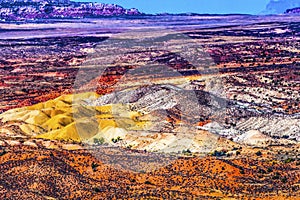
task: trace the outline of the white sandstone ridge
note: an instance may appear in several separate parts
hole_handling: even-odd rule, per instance
[[[260,117],[251,117],[247,119],[242,119],[237,122],[236,129],[242,132],[246,132],[252,130],[257,130],[273,138],[284,138],[292,140],[300,141],[300,120],[298,117],[282,116],[272,116],[270,117],[262,116]]]
[[[251,130],[244,133],[245,134],[240,135],[233,139],[235,142],[247,145],[253,146],[257,146],[261,147],[270,145],[272,143],[273,139],[270,137],[266,135],[257,130]]]
[[[236,121],[236,125],[229,128],[222,123],[214,122],[208,123],[201,127],[197,127],[203,130],[206,130],[215,134],[221,135],[231,139],[237,136],[245,133],[249,131],[256,130],[274,139],[287,139],[291,141],[300,141],[300,121],[299,116],[291,116],[285,115],[280,116],[274,115],[275,116],[268,115],[263,116],[258,116],[244,117]]]
[[[218,136],[210,133],[207,131],[198,130],[187,127],[177,127],[173,133],[161,132],[139,131],[130,131],[120,128],[109,127],[101,131],[96,135],[89,139],[84,141],[84,143],[91,145],[107,144],[110,145],[139,150],[145,150],[149,152],[169,153],[173,153],[184,152],[185,150],[189,150],[192,152],[204,153],[208,153],[217,148]]]

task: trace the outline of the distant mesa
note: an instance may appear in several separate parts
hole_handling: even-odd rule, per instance
[[[131,16],[140,15],[143,14],[134,8],[127,9],[115,4],[92,3],[86,2],[75,2],[67,0],[27,0],[23,1],[19,0],[0,0],[0,20],[5,21],[19,21],[39,19],[51,19],[74,18],[88,18],[108,16]]]
[[[296,7],[298,8],[288,9],[286,10],[285,14],[300,14],[300,7]]]
[[[300,0],[270,0],[270,1],[267,5],[265,10],[261,13],[264,14],[282,14],[286,12],[288,8],[289,9],[296,8],[296,7],[300,7]]]
[[[0,0],[0,3],[58,3],[69,4],[72,2],[69,0]]]

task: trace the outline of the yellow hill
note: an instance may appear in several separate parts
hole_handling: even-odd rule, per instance
[[[147,121],[137,120],[140,116],[139,112],[130,111],[126,105],[106,105],[93,107],[82,103],[82,100],[96,98],[100,96],[95,93],[81,93],[83,94],[65,95],[61,96],[53,100],[31,106],[20,108],[10,110],[0,115],[0,119],[3,123],[7,123],[11,125],[17,125],[22,130],[23,134],[29,135],[34,137],[55,140],[74,141],[78,142],[92,138],[95,136],[104,134],[106,138],[111,139],[116,135],[119,136],[126,132],[126,130],[138,130],[144,127]]]

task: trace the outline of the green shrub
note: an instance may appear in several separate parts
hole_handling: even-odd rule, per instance
[[[150,185],[154,185],[149,181],[148,180],[143,183]]]
[[[101,192],[101,189],[97,187],[95,188],[93,188],[96,193],[97,191],[97,193]]]
[[[287,163],[285,164],[293,162],[296,160],[292,158],[289,158],[285,160],[284,163]]]
[[[94,138],[94,144],[99,145],[105,144],[103,143],[105,142],[104,138]]]
[[[119,136],[116,138],[112,138],[112,142],[115,143],[116,143],[122,140]]]
[[[219,151],[215,150],[212,154],[212,156],[221,157],[222,156],[226,156],[226,151]]]
[[[187,150],[183,150],[182,153],[185,154],[191,154],[192,153],[188,148]]]
[[[2,152],[0,152],[0,156],[2,156],[6,154],[7,153],[6,150],[2,150]]]
[[[96,169],[99,165],[98,164],[93,162],[91,166],[94,172]]]
[[[284,177],[280,180],[284,183],[287,183],[288,179],[285,177]]]

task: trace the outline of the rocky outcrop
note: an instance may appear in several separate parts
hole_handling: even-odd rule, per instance
[[[285,13],[286,14],[300,14],[300,7],[296,7],[298,8],[287,9]]]
[[[113,4],[93,3],[79,2],[75,2],[67,0],[29,0],[25,1],[13,0],[2,0],[0,3],[0,19],[3,21],[18,21],[27,20],[42,19],[65,18],[81,18],[107,16],[138,15],[142,14],[136,9],[126,9],[118,5]]]

